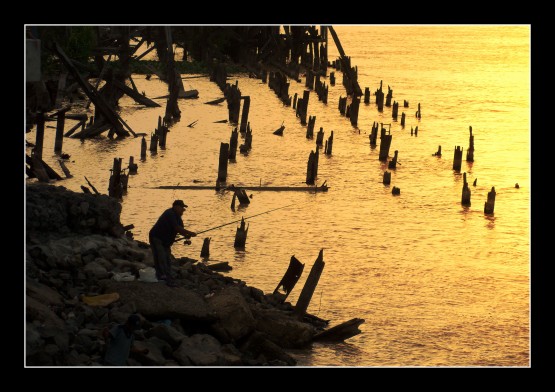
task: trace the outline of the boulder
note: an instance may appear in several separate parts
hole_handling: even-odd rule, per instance
[[[228,287],[215,293],[208,301],[213,308],[218,318],[217,322],[210,326],[215,336],[221,341],[226,343],[235,341],[250,333],[254,329],[256,322],[248,305],[240,291],[237,287]]]

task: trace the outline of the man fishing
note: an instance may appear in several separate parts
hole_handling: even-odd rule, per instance
[[[150,231],[149,234],[149,242],[151,246],[156,274],[157,279],[161,280],[165,280],[167,285],[173,287],[177,285],[173,279],[171,272],[171,245],[174,243],[177,232],[181,234],[187,239],[197,236],[196,233],[185,229],[183,221],[181,217],[188,206],[181,200],[175,200],[171,208],[164,211]]]

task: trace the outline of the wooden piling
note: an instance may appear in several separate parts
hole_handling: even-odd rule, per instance
[[[418,134],[418,126],[416,126],[414,130],[414,136],[417,136]]]
[[[323,260],[323,249],[321,249],[317,258],[314,264],[311,269],[304,286],[299,296],[299,298],[295,306],[294,313],[297,319],[302,320],[305,314],[310,302],[324,268],[325,264]]]
[[[329,76],[330,84],[332,86],[334,86],[336,81],[335,78],[335,72],[331,72]]]
[[[316,117],[317,116],[309,116],[308,126],[307,127],[306,138],[308,139],[312,139],[313,137],[313,133]]]
[[[463,184],[461,201],[461,205],[470,207],[471,205],[471,192],[468,185],[466,173],[465,171],[463,174]]]
[[[393,159],[388,163],[388,169],[396,169],[396,165],[398,157],[398,150],[395,150]]]
[[[469,148],[467,149],[466,160],[468,162],[473,162],[474,160],[474,154],[473,156],[474,150],[474,137],[472,133],[472,126],[469,126],[469,130],[470,134],[469,139]]]
[[[134,158],[135,157],[131,156],[129,158],[128,168],[129,170],[129,174],[137,174],[138,166],[135,162],[134,164]]]
[[[208,238],[204,238],[202,248],[200,253],[200,257],[203,258],[208,259],[209,257],[209,249],[211,238],[212,237],[206,237]]]
[[[141,150],[140,154],[141,160],[145,160],[146,158],[147,143],[144,135],[142,136],[141,145]]]
[[[240,98],[243,99],[243,108],[241,117],[240,128],[240,132],[246,132],[246,129],[247,125],[250,106],[250,96],[244,96]]]
[[[431,155],[441,157],[442,153],[441,152],[441,144],[440,146],[439,144],[438,149],[434,154]]]
[[[317,145],[321,146],[323,144],[323,140],[324,134],[323,127],[320,127],[320,129],[317,134],[316,142],[316,146]]]
[[[158,136],[156,133],[152,133],[151,136],[150,145],[149,149],[151,152],[152,153],[157,153],[158,140]]]
[[[114,198],[121,199],[123,192],[121,181],[121,168],[122,158],[114,158],[113,166],[110,177],[109,182],[109,189],[108,187],[109,196]]]
[[[405,126],[405,114],[403,111],[401,117],[401,121],[400,123],[402,128],[406,127]]]
[[[400,195],[400,188],[394,186],[392,189],[392,195]]]
[[[329,156],[332,155],[333,139],[333,133],[334,131],[332,129],[331,134],[326,143],[326,147],[324,151],[325,154]]]
[[[296,92],[294,95],[293,101],[292,108],[296,110],[297,106],[297,103],[298,95]]]
[[[231,205],[230,207],[232,211],[235,211],[235,203],[237,196],[235,192],[234,193],[232,199]],[[218,183],[219,185],[219,182]]]
[[[312,150],[309,155],[308,161],[307,163],[307,167],[306,184],[309,185],[314,185],[315,181],[314,168],[315,154],[313,150]]]
[[[33,156],[39,159],[42,159],[43,144],[44,134],[44,113],[41,111],[39,111],[36,116],[36,137],[35,146],[33,149]]]
[[[300,112],[300,117],[301,125],[307,125],[306,119],[307,117],[308,104],[309,102],[310,91],[306,90],[304,91],[303,92],[303,106],[301,114]]]
[[[296,256],[291,256],[290,262],[288,267],[284,275],[276,287],[273,293],[275,295],[279,295],[279,299],[281,303],[283,303],[296,284],[300,277],[304,269],[304,265],[299,260],[294,257]],[[281,287],[284,293],[279,292]]]
[[[396,103],[395,100],[393,104],[392,114],[392,118],[395,120],[397,120],[398,114],[398,109],[399,105],[397,101]]]
[[[453,166],[453,170],[455,170],[458,172],[460,172],[462,160],[462,156],[463,150],[460,146],[456,146],[455,148],[454,155]]]
[[[229,146],[229,160],[235,160],[236,158],[236,154],[238,142],[238,132],[237,127],[235,127],[231,134]],[[246,131],[246,127],[245,125],[245,129]]]
[[[229,143],[224,143],[222,142],[220,146],[219,160],[218,175],[217,179],[221,182],[226,182],[229,151]]]
[[[355,127],[358,123],[358,118],[360,101],[360,97],[358,97],[354,96],[352,100],[350,112],[349,116],[351,124]]]
[[[389,185],[391,181],[391,172],[385,171],[383,175],[383,184],[385,185]]]
[[[388,107],[392,106],[391,105],[392,95],[393,91],[388,84],[388,93],[387,93],[385,106]]]
[[[490,192],[488,192],[487,199],[484,206],[484,213],[487,214],[493,214],[494,212],[496,194],[495,189],[496,188],[492,187]]]
[[[246,243],[247,236],[249,227],[247,226],[245,229],[245,222],[243,217],[242,217],[240,225],[237,229],[234,243],[234,247],[237,248],[244,248]]]
[[[370,141],[370,145],[372,146],[376,146],[377,139],[378,125],[377,123],[374,123],[372,127],[372,130],[370,136],[369,134]]]
[[[57,121],[55,138],[54,153],[57,154],[62,154],[63,136],[65,121],[65,114],[70,108],[71,107],[66,107],[66,108],[59,111],[57,115]]]
[[[473,182],[473,186],[476,186],[477,184],[477,178],[475,178],[475,180]]]
[[[409,107],[409,101],[405,100],[404,101],[404,106],[402,107],[407,108]]]
[[[420,103],[418,103],[418,109],[415,114],[415,118],[416,117],[419,119],[421,119],[421,110]]]
[[[250,200],[245,190],[239,187],[236,187],[234,193],[239,201],[240,205],[248,205],[250,204]]]
[[[392,135],[388,135],[384,134],[381,139],[380,143],[379,160],[382,161],[387,161],[387,159],[392,139]]]
[[[370,91],[369,87],[365,87],[364,98],[364,102],[365,104],[369,104],[370,102]]]

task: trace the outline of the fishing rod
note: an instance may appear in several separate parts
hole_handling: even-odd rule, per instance
[[[203,233],[223,227],[234,223],[240,222],[241,220],[245,220],[249,219],[268,213],[281,209],[297,204],[298,203],[293,203],[288,205],[287,205],[269,210],[246,218],[244,218],[230,222],[214,227],[201,231],[196,233],[197,235]],[[185,239],[185,237],[180,237],[182,238],[177,238],[173,241],[176,242]]]

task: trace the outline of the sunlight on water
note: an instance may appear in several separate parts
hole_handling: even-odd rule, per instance
[[[198,258],[204,236],[212,237],[210,259],[228,261],[234,267],[230,275],[271,293],[284,273],[293,254],[305,265],[305,271],[289,298],[294,305],[319,250],[323,248],[326,265],[308,311],[335,324],[357,317],[365,318],[361,334],[341,344],[315,344],[313,350],[294,351],[300,365],[365,366],[529,366],[530,355],[530,27],[524,26],[339,26],[335,27],[346,53],[358,68],[359,85],[375,91],[383,79],[383,89],[393,88],[393,98],[407,115],[405,129],[391,119],[391,107],[378,113],[373,95],[369,106],[361,102],[358,129],[337,111],[339,97],[345,95],[340,72],[336,71],[336,86],[330,86],[327,106],[311,91],[308,113],[316,116],[315,132],[323,126],[326,140],[334,130],[333,156],[319,155],[318,184],[326,179],[331,191],[322,193],[248,191],[252,196],[251,205],[231,212],[231,193],[202,190],[152,190],[157,185],[213,185],[216,180],[220,142],[229,142],[232,126],[214,122],[228,118],[226,105],[210,106],[202,103],[224,96],[207,77],[184,80],[186,89],[194,88],[200,91],[200,99],[179,101],[182,117],[167,136],[167,148],[139,162],[140,138],[110,141],[104,136],[94,140],[64,139],[64,151],[72,156],[67,166],[75,177],[57,183],[79,192],[85,176],[101,191],[107,193],[109,173],[114,157],[128,158],[132,154],[139,164],[138,174],[129,179],[129,191],[123,201],[122,224],[135,224],[135,238],[146,242],[148,231],[161,212],[179,197],[190,206],[183,218],[191,230],[200,231],[279,207],[293,205],[252,219],[244,252],[233,249],[236,223],[199,235],[190,246],[175,244],[174,255]],[[249,121],[253,130],[253,148],[248,156],[240,155],[228,168],[228,185],[304,185],[308,155],[315,147],[291,107],[284,107],[269,87],[243,73],[229,77],[230,84],[238,80],[241,93],[251,97]],[[378,161],[379,148],[370,148],[368,137],[373,121],[390,123],[393,139],[390,151],[399,150],[399,162],[388,187],[381,183],[387,165]],[[137,132],[152,133],[164,108],[143,108],[125,96],[120,101],[122,118]],[[152,98],[167,94],[167,86],[154,77],[148,82],[143,75],[133,75],[138,88]],[[54,129],[45,128],[44,160],[58,170],[53,153]],[[471,193],[472,207],[461,207],[462,172],[467,172]],[[483,207],[492,186],[497,192],[494,216],[484,216]],[[461,174],[452,170],[454,146],[464,147]],[[464,160],[469,141],[469,126],[473,127],[475,150],[473,164]],[[301,84],[291,80],[289,94],[303,93],[304,77]],[[329,61],[336,60],[338,53],[330,36]],[[271,134],[283,122],[286,127],[282,137]],[[401,196],[391,196],[392,185],[401,188]],[[441,144],[443,157],[431,156]],[[423,119],[414,118],[419,102]],[[410,128],[419,126],[418,136],[411,136]],[[402,108],[404,99],[410,102],[410,108]],[[34,142],[34,129],[26,138]],[[66,130],[75,123],[67,119]],[[197,119],[193,129],[186,126]]]

